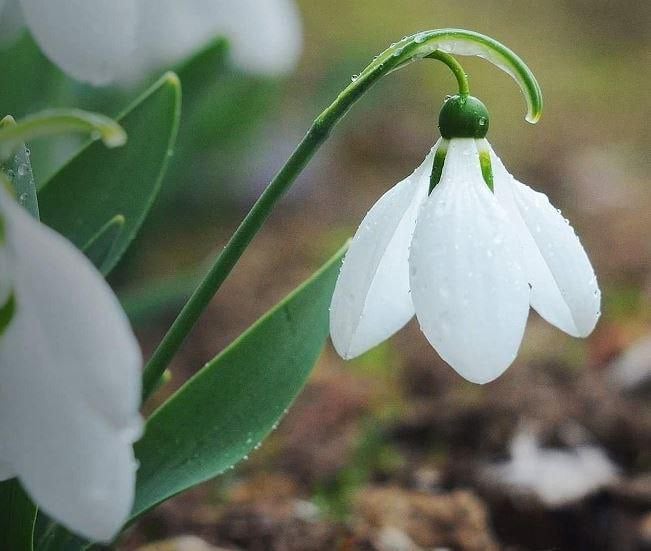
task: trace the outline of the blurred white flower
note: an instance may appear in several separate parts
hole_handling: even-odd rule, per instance
[[[290,71],[298,61],[302,44],[302,29],[298,11],[292,0],[114,0],[109,2],[104,0],[0,0],[0,36],[15,38],[25,22],[47,56],[69,74],[77,79],[100,85],[115,81],[132,81],[151,71],[174,64],[202,48],[212,39],[222,35],[229,40],[234,61],[243,70],[259,74],[276,75]]]
[[[133,502],[137,466],[132,445],[141,433],[140,401],[141,353],[128,321],[111,289],[89,261],[68,241],[27,214],[0,184],[0,480],[18,477],[24,488],[46,513],[76,533],[96,541],[111,541],[128,518]]]
[[[530,305],[548,321],[571,335],[582,337],[591,333],[599,317],[600,294],[593,268],[572,227],[543,195],[514,180],[485,140],[456,138],[440,141],[417,171],[383,195],[368,213],[356,233],[344,261],[331,303],[330,330],[335,348],[344,359],[356,357],[394,334],[416,314],[423,332],[442,358],[464,377],[472,382],[485,383],[497,378],[514,360],[522,339]],[[429,196],[430,177],[437,148],[448,148],[440,181]],[[491,155],[494,178],[494,194],[485,183],[480,164],[480,149]]]

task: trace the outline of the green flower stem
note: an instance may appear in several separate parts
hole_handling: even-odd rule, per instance
[[[528,120],[533,122],[539,118],[542,104],[540,89],[531,72],[521,59],[510,50],[495,40],[480,34],[460,29],[441,29],[416,34],[393,44],[375,59],[344,89],[330,106],[318,116],[305,136],[283,167],[259,198],[233,235],[205,277],[183,308],[146,365],[143,377],[143,401],[149,397],[163,373],[206,307],[240,258],[253,238],[261,228],[277,202],[281,198],[327,138],[334,127],[346,114],[353,104],[384,76],[414,61],[430,57],[443,61],[452,69],[462,90],[467,89],[467,79],[461,67],[442,54],[479,55],[486,58],[511,75],[523,90],[528,106]]]
[[[147,364],[143,376],[143,401],[147,399],[156,386],[159,379],[212,298],[230,273],[252,240],[271,213],[277,201],[281,198],[322,144],[327,139],[330,128],[322,126],[317,120],[283,167],[253,206],[222,251],[209,271],[187,302]]]
[[[454,57],[439,50],[437,50],[426,57],[429,59],[434,59],[445,63],[452,72],[457,80],[460,96],[468,96],[470,93],[468,78],[462,66]]]

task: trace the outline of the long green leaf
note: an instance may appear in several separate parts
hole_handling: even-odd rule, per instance
[[[158,318],[163,314],[173,314],[178,311],[188,299],[199,282],[202,272],[198,269],[176,272],[175,274],[150,281],[142,285],[128,289],[119,295],[120,301],[132,325],[136,327],[149,323]]]
[[[62,72],[46,58],[29,33],[25,32],[11,47],[6,48],[4,43],[0,51],[0,72],[3,84],[0,88],[0,110],[3,114],[10,113],[14,116],[20,118],[36,110],[55,105],[60,105],[59,98],[61,85],[65,78]]]
[[[87,249],[107,225],[118,216],[124,216],[123,228],[102,264],[102,270],[106,274],[115,266],[137,233],[157,195],[176,137],[180,113],[180,82],[174,73],[168,73],[145,93],[118,121],[128,134],[128,142],[123,148],[109,149],[98,143],[93,143],[86,147],[47,182],[39,192],[39,203],[42,221],[67,237],[81,249]]]
[[[4,482],[0,482],[0,549],[15,551],[33,551],[33,537],[37,508],[30,500],[16,479],[12,479]]]
[[[311,278],[259,320],[232,344],[191,379],[149,419],[143,439],[136,444],[136,455],[140,463],[133,519],[165,500],[221,473],[242,459],[271,432],[304,385],[322,349],[328,333],[329,306],[343,252],[342,250]]]
[[[18,201],[34,218],[39,219],[39,211],[36,186],[32,170],[30,159],[30,153],[25,144],[21,143],[16,149],[13,155],[3,161],[0,165],[9,179],[14,190]],[[6,116],[0,122],[0,129],[15,126],[16,123],[12,116]]]
[[[111,253],[123,230],[125,222],[124,216],[120,215],[116,215],[89,241],[83,251],[87,258],[104,274],[108,271],[105,264],[111,257]]]
[[[191,110],[201,95],[210,94],[215,83],[219,82],[220,78],[226,70],[226,66],[229,46],[226,40],[222,38],[217,38],[208,44],[202,49],[182,62],[174,69],[183,84],[184,97]]]

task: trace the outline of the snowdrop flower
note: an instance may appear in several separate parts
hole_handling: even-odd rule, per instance
[[[38,505],[49,515],[75,532],[94,541],[111,541],[128,518],[134,498],[136,466],[132,445],[141,433],[142,422],[139,414],[141,354],[126,317],[110,288],[88,260],[65,239],[27,214],[0,184],[0,481],[16,477]]]
[[[332,342],[340,355],[347,359],[356,357],[394,334],[416,314],[422,331],[441,357],[467,380],[482,384],[496,379],[514,360],[522,339],[530,305],[549,322],[573,336],[584,337],[591,333],[600,315],[600,294],[593,268],[572,227],[544,196],[512,178],[485,139],[488,128],[488,113],[483,104],[471,96],[458,95],[446,100],[439,121],[442,137],[421,166],[412,175],[385,193],[367,214],[356,233],[344,261],[332,299],[330,323]]]
[[[16,37],[25,23],[46,55],[72,77],[98,85],[116,81],[131,81],[149,72],[175,63],[197,51],[215,37],[224,36],[230,40],[234,62],[244,70],[260,74],[275,75],[285,73],[294,67],[299,57],[302,43],[301,24],[297,9],[292,0],[113,0],[0,0],[0,29],[3,37]]]

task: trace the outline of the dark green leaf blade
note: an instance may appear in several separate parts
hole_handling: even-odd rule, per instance
[[[22,117],[35,110],[49,105],[58,104],[58,96],[60,92],[61,84],[65,79],[63,73],[47,59],[29,33],[25,32],[12,46],[7,48],[5,43],[0,50],[0,71],[4,85],[0,87],[0,108],[3,114],[10,113],[16,117]]]
[[[185,60],[174,69],[183,84],[185,103],[191,108],[201,96],[211,92],[211,84],[215,84],[225,72],[229,48],[226,40],[222,38],[217,38],[189,58]]]
[[[33,551],[33,535],[37,509],[22,488],[17,479],[0,482],[0,549],[16,551]]]
[[[9,179],[14,189],[18,201],[32,216],[38,220],[40,216],[39,211],[36,186],[32,170],[30,159],[30,153],[25,144],[23,142],[13,154],[0,165]],[[0,128],[17,125],[14,118],[9,115],[0,120]]]
[[[84,250],[108,223],[119,215],[125,216],[123,228],[103,265],[103,270],[106,274],[115,266],[137,233],[157,195],[176,137],[180,113],[180,83],[176,74],[168,73],[149,89],[119,120],[128,135],[128,143],[123,147],[109,150],[100,143],[92,143],[86,147],[47,182],[39,192],[39,203],[42,220]]]
[[[329,305],[343,254],[343,249],[311,278],[265,315],[189,381],[149,419],[143,439],[136,444],[136,455],[140,463],[133,519],[163,501],[224,471],[242,459],[271,432],[304,385],[322,349],[328,334]]]
[[[142,326],[158,318],[164,313],[173,314],[179,310],[188,299],[200,281],[203,274],[199,269],[178,272],[172,275],[160,278],[126,290],[119,294],[120,301],[133,327]]]
[[[111,258],[111,254],[124,228],[125,223],[125,219],[123,215],[119,214],[113,218],[88,242],[83,251],[86,256],[104,275],[108,272]]]

